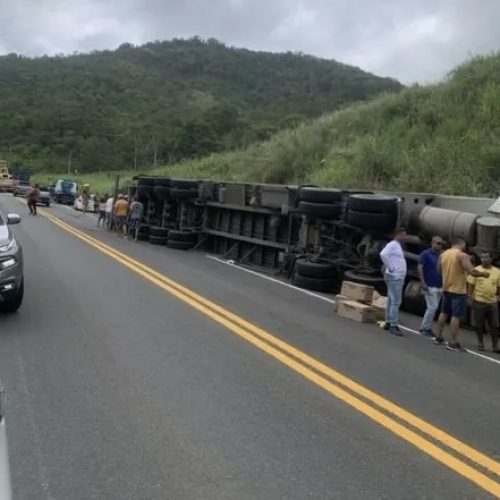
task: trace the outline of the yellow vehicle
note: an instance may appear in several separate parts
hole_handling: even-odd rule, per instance
[[[7,162],[3,160],[0,160],[0,192],[12,192],[13,188],[14,182],[13,178],[9,171],[7,166]]]

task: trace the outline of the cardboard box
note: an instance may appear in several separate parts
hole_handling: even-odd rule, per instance
[[[374,291],[374,287],[360,284],[348,281],[343,281],[341,290],[340,295],[349,297],[354,300],[360,301],[368,304],[372,303]]]
[[[353,300],[346,296],[344,296],[339,294],[335,296],[334,311],[335,312],[337,312],[338,308],[338,303],[350,300]]]
[[[337,314],[342,317],[353,320],[358,322],[367,323],[374,323],[377,321],[376,310],[370,305],[365,304],[351,300],[347,300],[343,301],[340,301],[337,306]]]

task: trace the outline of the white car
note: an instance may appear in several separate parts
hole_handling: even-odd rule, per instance
[[[12,495],[9,463],[8,454],[7,438],[4,411],[4,392],[0,384],[0,500],[12,500]]]
[[[98,208],[98,203],[96,199],[95,195],[91,194],[90,198],[88,203],[87,212],[96,213]],[[75,210],[79,211],[83,211],[84,206],[83,203],[83,199],[82,195],[79,195],[75,200],[73,207]]]

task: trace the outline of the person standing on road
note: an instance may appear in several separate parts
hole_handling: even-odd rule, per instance
[[[484,352],[484,335],[486,332],[486,323],[490,332],[492,343],[492,351],[495,353],[500,353],[498,346],[498,337],[499,319],[498,302],[500,294],[500,270],[496,267],[492,265],[492,254],[486,251],[481,253],[481,265],[474,269],[479,272],[489,272],[489,278],[468,276],[467,281],[467,291],[474,316],[474,327],[475,325],[478,341],[478,349]]]
[[[108,195],[106,195],[97,200],[96,198],[96,202],[98,205],[98,214],[97,227],[101,227],[100,226],[105,224],[106,218],[107,196]]]
[[[105,213],[105,224],[108,230],[111,230],[112,226],[113,218],[113,214],[114,198],[111,194],[106,202]]]
[[[451,316],[450,324],[451,332],[451,339],[448,343],[448,349],[458,351],[464,350],[458,341],[460,323],[460,319],[465,312],[467,292],[467,272],[476,278],[480,277],[489,278],[489,272],[476,270],[472,264],[469,255],[465,254],[466,244],[465,239],[457,238],[452,241],[452,247],[441,254],[438,260],[438,272],[442,273],[443,287],[443,294],[442,309],[438,321],[438,332],[434,340],[434,344],[442,344],[444,340],[443,336],[443,332],[446,321]]]
[[[116,227],[116,232],[123,231],[124,237],[128,236],[127,235],[127,219],[129,207],[129,204],[124,195],[120,194],[116,203],[115,202],[114,211]]]
[[[434,317],[439,305],[442,293],[442,279],[437,267],[439,255],[442,253],[444,242],[440,236],[433,236],[431,243],[431,248],[425,250],[419,255],[418,273],[424,294],[426,305],[426,310],[419,330],[422,335],[429,336],[433,336],[432,326]]]
[[[39,200],[40,190],[38,184],[37,184],[28,192],[27,197],[27,204],[30,211],[30,214],[36,216],[37,214],[37,204]]]
[[[133,202],[131,203],[129,213],[129,231],[133,231],[134,236],[134,240],[137,241],[140,225],[142,218],[144,207],[143,203],[139,199],[137,195],[136,195]]]
[[[385,324],[384,329],[388,330],[392,335],[403,336],[398,326],[399,318],[399,309],[402,299],[402,293],[407,271],[407,265],[402,246],[402,243],[407,234],[405,229],[400,229],[395,232],[393,240],[388,243],[383,249],[380,254],[384,269],[384,279],[387,286],[387,302],[385,314]]]

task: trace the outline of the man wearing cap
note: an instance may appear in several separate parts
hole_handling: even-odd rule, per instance
[[[117,234],[121,230],[126,238],[127,232],[127,219],[129,207],[129,203],[123,194],[120,194],[115,204],[114,211],[115,218],[116,224],[116,230]]]

